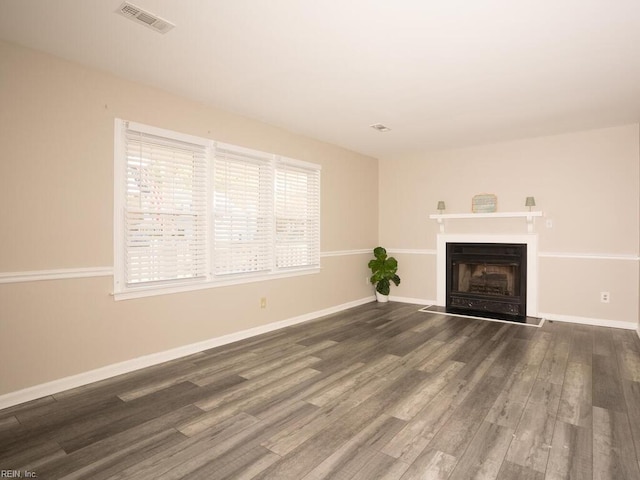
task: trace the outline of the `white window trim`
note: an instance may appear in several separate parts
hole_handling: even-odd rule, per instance
[[[191,143],[207,146],[209,153],[207,160],[207,182],[209,191],[208,196],[211,203],[213,196],[213,150],[215,142],[211,140],[115,118],[114,139],[114,286],[113,296],[116,301],[199,290],[211,288],[229,286],[315,274],[321,271],[320,265],[295,267],[289,269],[275,268],[268,272],[251,273],[220,276],[215,276],[212,251],[213,227],[213,218],[212,203],[207,204],[209,223],[207,239],[208,265],[206,278],[169,281],[152,284],[134,285],[127,285],[124,277],[125,271],[125,249],[124,245],[125,233],[124,229],[125,222],[124,213],[126,189],[126,165],[125,144],[122,132],[126,125],[154,135],[167,137]],[[291,164],[296,164],[305,168],[321,171],[320,165],[286,157],[272,155],[271,167],[274,172],[279,161],[284,160]],[[237,147],[239,151],[255,152],[255,151],[241,147]],[[273,263],[275,264],[275,247],[272,246]]]

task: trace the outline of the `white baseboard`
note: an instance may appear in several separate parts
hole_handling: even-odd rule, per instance
[[[548,313],[543,313],[539,312],[537,316],[544,318],[549,321],[556,321],[589,325],[625,329],[635,330],[638,327],[634,323],[615,320],[611,320],[587,317],[558,314]]]
[[[375,297],[372,296],[276,322],[187,345],[121,362],[20,390],[6,394],[0,396],[0,410],[6,408],[74,388],[172,360],[262,334],[312,320],[368,303],[375,301]]]
[[[389,296],[389,300],[398,302],[403,303],[407,303],[421,305],[434,305],[437,303],[435,300],[431,300],[415,298],[407,297]]]

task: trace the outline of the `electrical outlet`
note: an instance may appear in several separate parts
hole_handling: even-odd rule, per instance
[[[365,285],[370,285],[371,281],[370,283],[370,277],[366,276],[365,279]]]
[[[547,219],[546,222],[546,228],[553,228],[553,220],[549,219]]]
[[[262,297],[260,300],[260,307],[261,309],[265,309],[267,306],[267,299],[266,297]]]
[[[608,292],[600,292],[600,301],[603,303],[610,303],[610,293]]]

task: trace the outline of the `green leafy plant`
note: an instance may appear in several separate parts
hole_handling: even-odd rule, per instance
[[[390,291],[390,282],[393,282],[397,287],[400,283],[400,277],[396,274],[398,267],[397,260],[393,257],[388,257],[387,254],[386,249],[382,247],[376,247],[373,251],[375,258],[369,261],[368,266],[372,270],[372,275],[370,278],[371,283],[376,286],[376,291],[382,295],[389,295]]]

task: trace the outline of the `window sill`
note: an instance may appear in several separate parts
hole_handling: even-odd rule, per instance
[[[163,295],[221,287],[266,281],[320,273],[320,267],[314,268],[309,268],[284,271],[277,273],[254,276],[238,276],[227,279],[206,280],[185,284],[179,284],[175,283],[171,284],[135,287],[126,290],[112,293],[115,301],[126,300],[154,296]]]

